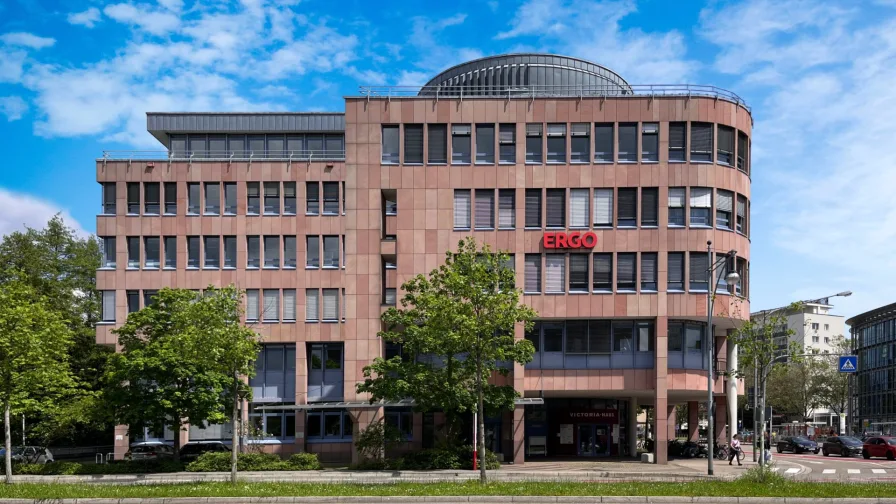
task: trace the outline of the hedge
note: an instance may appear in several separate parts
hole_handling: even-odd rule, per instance
[[[64,461],[45,464],[19,464],[14,466],[13,473],[21,475],[86,475],[167,473],[187,471],[194,472],[230,472],[231,457],[230,453],[220,452],[210,452],[201,455],[194,461],[186,465],[181,462],[173,460],[118,461],[107,464],[81,463]],[[297,453],[284,460],[275,454],[244,453],[238,456],[238,471],[299,471],[320,469],[321,465],[316,454],[304,453]]]
[[[322,469],[316,454],[306,453],[298,453],[292,455],[284,461],[279,455],[267,453],[246,453],[238,455],[237,467],[238,471],[301,471]],[[194,461],[187,465],[186,470],[192,472],[223,472],[230,471],[231,465],[231,454],[223,452],[209,452],[201,455]]]
[[[442,469],[459,470],[469,470],[473,469],[472,457],[473,449],[472,445],[460,445],[427,449],[406,454],[400,457],[365,461],[355,466],[356,469],[379,470],[438,470]],[[486,450],[485,463],[486,469],[492,470],[500,468],[500,463],[493,452]]]

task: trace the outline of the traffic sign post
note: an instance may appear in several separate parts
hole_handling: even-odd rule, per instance
[[[839,358],[838,371],[841,373],[855,373],[857,370],[857,356],[853,355],[847,355],[845,356],[840,356]]]

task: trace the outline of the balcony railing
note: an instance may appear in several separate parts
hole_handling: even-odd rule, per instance
[[[183,151],[153,150],[104,150],[101,160],[107,161],[127,160],[168,161],[241,161],[288,161],[299,162],[322,161],[343,161],[345,157],[345,150],[315,150],[271,151],[229,150],[220,151],[200,150],[196,151],[188,150]]]

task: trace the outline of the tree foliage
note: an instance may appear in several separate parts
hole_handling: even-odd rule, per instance
[[[776,366],[768,377],[767,387],[768,403],[776,412],[789,415],[802,421],[809,417],[820,404],[818,395],[819,377],[823,364],[812,358],[804,358],[797,362]]]
[[[816,392],[820,406],[826,408],[839,415],[847,412],[849,398],[848,381],[849,377],[847,373],[840,373],[838,368],[839,364],[839,355],[849,355],[851,351],[850,341],[839,335],[832,343],[833,353],[831,357],[821,357],[822,366],[817,376],[818,382]]]

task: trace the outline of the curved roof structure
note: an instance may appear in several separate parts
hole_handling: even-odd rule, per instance
[[[522,95],[543,96],[621,95],[633,93],[631,86],[619,75],[605,67],[578,58],[547,54],[508,54],[487,57],[460,64],[445,70],[430,80],[419,92],[419,96],[446,95],[487,96]]]
[[[896,318],[896,303],[892,303],[852,317],[845,321],[847,325],[854,327],[886,319]]]

